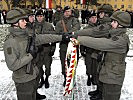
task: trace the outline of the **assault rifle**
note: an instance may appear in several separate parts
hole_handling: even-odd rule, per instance
[[[34,59],[36,54],[35,40],[35,29],[31,36],[28,37],[28,42],[26,50],[27,53],[31,53]],[[26,73],[29,74],[33,74],[33,68],[31,67],[35,66],[32,64],[34,64],[33,59],[27,66]]]

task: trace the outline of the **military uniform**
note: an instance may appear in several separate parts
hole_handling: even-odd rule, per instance
[[[67,16],[67,17],[64,15],[63,15],[62,19],[56,24],[55,30],[57,33],[72,32],[80,29],[80,25],[79,20],[71,15]],[[60,42],[60,47],[59,45],[60,51],[59,49],[60,54],[60,58],[62,67],[62,73],[64,76],[64,83],[63,84],[65,87],[66,79],[65,64],[66,53],[67,51],[68,42]],[[71,11],[71,10],[69,6],[67,6],[64,8],[64,14],[65,14],[68,14],[66,13],[65,13],[67,10],[70,15]]]
[[[112,29],[107,28],[107,26],[104,27],[102,26],[103,29],[101,29],[105,31],[103,32],[107,32],[108,31],[109,36],[110,34],[110,38],[96,38],[84,36],[79,36],[78,39],[80,43],[81,44],[85,46],[93,48],[98,50],[105,51],[106,51],[105,59],[104,63],[101,68],[99,75],[99,79],[103,84],[103,99],[106,100],[119,100],[122,86],[124,80],[125,74],[126,63],[125,60],[127,53],[129,49],[129,39],[127,34],[126,36],[126,28],[120,28]],[[128,27],[130,26],[131,19],[129,14],[127,12],[123,12],[119,11],[117,12],[115,12],[111,17],[112,19],[117,20],[119,24],[123,26]],[[88,33],[92,32],[90,28],[90,32],[88,29]],[[87,31],[87,30],[85,31],[81,33],[83,33]],[[128,20],[124,20],[127,19],[128,17]]]
[[[78,19],[77,19],[73,17],[67,18],[63,17],[63,19],[67,28],[68,32],[70,32],[75,31],[80,29],[80,25]],[[60,58],[62,66],[62,73],[64,76],[65,72],[65,60],[67,49],[67,47],[68,43],[65,43],[61,42],[59,48],[60,46]],[[55,29],[56,32],[64,32],[64,31],[61,21],[59,21],[56,26]]]
[[[39,60],[40,64],[39,62],[40,66],[41,70],[42,68],[41,73],[42,73],[40,86],[41,88],[44,83],[43,74],[44,73],[42,67],[43,69],[43,65],[45,65],[45,69],[46,67],[45,72],[46,77],[45,82],[46,83],[45,86],[47,89],[49,86],[48,78],[51,74],[51,71],[52,57],[54,54],[56,46],[56,43],[47,43],[49,44],[44,44],[38,47],[39,48],[40,58],[40,62]],[[43,22],[39,22],[36,20],[35,24],[35,28],[36,34],[44,34],[44,31],[52,31],[54,30],[52,25],[44,20],[41,21]],[[36,16],[41,14],[41,13],[39,14],[39,10],[36,15]]]
[[[7,23],[12,24],[14,24],[10,27],[9,28],[9,35],[7,36],[3,47],[4,51],[5,59],[7,66],[9,69],[9,70],[13,71],[12,78],[15,83],[17,94],[17,96],[18,100],[36,100],[37,84],[37,79],[39,72],[39,70],[37,66],[36,65],[35,59],[35,54],[36,52],[29,51],[29,53],[26,51],[28,43],[29,36],[28,35],[34,32],[30,31],[27,30],[30,28],[23,27],[19,25],[22,24],[26,26],[26,22],[23,18],[27,18],[26,14],[24,10],[19,8],[14,8],[16,9],[10,10],[7,14]],[[62,40],[62,36],[52,35],[36,35],[35,42],[35,46],[41,45],[47,43],[60,41]],[[32,73],[28,73],[27,69],[30,64],[31,72]],[[23,22],[20,21],[18,20],[23,20]],[[19,22],[19,24],[15,24]],[[45,98],[47,97],[45,96],[44,96]]]
[[[63,12],[62,11],[58,11],[58,10],[53,14],[53,18],[52,16],[53,20],[52,18],[54,26],[56,26],[57,22],[60,21],[63,15]]]
[[[26,68],[27,64],[34,58],[31,55],[26,53],[27,42],[28,37],[24,30],[20,29],[9,28],[9,32],[11,32],[11,33],[8,37],[4,44],[4,48],[5,60],[9,69],[12,71],[13,71],[13,73],[12,77],[16,85],[17,90],[18,98],[20,100],[35,100],[32,98],[33,99],[28,99],[27,96],[28,98],[28,94],[25,98],[27,99],[21,99],[21,97],[23,93],[24,92],[30,93],[30,91],[32,96],[34,91],[36,94],[36,80],[35,82],[37,75],[38,77],[39,71],[37,67],[38,66],[33,65],[33,73],[32,75],[28,74],[26,74]],[[50,36],[44,35],[46,36],[39,35],[36,37],[36,41],[37,45],[40,45],[45,43],[54,42],[61,40],[62,37],[59,37],[55,39],[53,38],[57,36]],[[28,82],[31,82],[29,81],[34,82],[34,84],[31,89],[32,90],[27,90],[30,88],[26,87],[25,86],[25,91],[22,91],[18,88],[20,84],[20,88],[21,86],[22,84],[27,86]],[[23,90],[23,86],[21,89]],[[18,96],[21,95],[20,97]]]
[[[52,61],[52,55],[50,55],[52,51],[53,53],[55,50],[55,45],[51,44],[53,43],[47,43],[49,44],[44,44],[42,49],[44,50],[41,51],[42,55],[41,57],[43,58],[43,61],[42,61],[46,68],[45,74],[49,76],[50,74],[51,76],[51,68],[50,68]],[[35,22],[35,29],[38,35],[39,34],[44,34],[43,31],[43,30],[48,31],[53,31],[53,26],[49,23],[44,21],[40,23],[39,22]]]
[[[98,62],[97,61],[98,50],[93,49],[82,45],[80,45],[80,51],[82,56],[82,53],[85,59],[86,70],[86,74],[88,75],[87,85],[90,86],[92,82],[93,85],[96,85],[97,84],[96,79],[97,68],[98,64],[97,66]],[[87,27],[83,28],[86,29],[90,28],[98,26],[97,25],[97,23],[93,23],[89,22]],[[91,77],[90,79],[90,75],[92,75]]]

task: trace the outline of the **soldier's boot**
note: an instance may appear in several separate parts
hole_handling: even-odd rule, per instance
[[[91,80],[90,75],[88,75],[87,84],[89,86],[91,86]]]
[[[98,88],[97,90],[93,91],[90,91],[88,94],[88,95],[93,96],[97,95],[99,92]]]
[[[63,85],[65,88],[66,82],[66,74],[64,74],[64,80]]]
[[[102,92],[98,91],[100,92],[96,95],[91,96],[90,99],[91,100],[102,100]]]
[[[37,91],[36,96],[36,100],[41,100],[46,98],[46,96],[44,95],[40,95]]]
[[[94,85],[97,85],[96,78],[96,77],[92,75],[91,79],[91,83]]]
[[[45,81],[45,88],[49,88],[49,84],[48,77],[50,76],[46,76]]]
[[[41,87],[45,84],[44,77],[42,75],[41,80],[39,84],[38,88],[43,88]]]

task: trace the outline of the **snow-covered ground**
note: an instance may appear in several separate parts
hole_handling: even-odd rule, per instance
[[[51,68],[51,75],[49,79],[50,83],[50,88],[46,89],[45,89],[44,85],[41,89],[38,90],[39,93],[44,94],[48,97],[47,98],[46,100],[71,100],[71,95],[66,97],[63,96],[64,91],[64,87],[62,85],[64,80],[62,75],[61,74],[61,64],[60,64],[58,48],[59,45],[57,43],[57,48],[55,54],[53,58],[53,62]],[[11,76],[12,72],[8,70],[8,69],[5,62],[4,57],[3,51],[0,51],[0,100],[16,100],[16,94],[14,84],[11,78]],[[83,58],[80,58],[78,68],[77,66],[76,81],[76,85],[74,89],[74,92],[75,100],[89,100],[89,97],[88,92],[95,89],[95,86],[87,86],[86,84],[87,78],[86,74],[85,76],[86,71],[84,63]],[[133,66],[133,57],[127,57],[126,60],[127,63],[126,72],[125,78],[121,93],[121,99],[119,100],[133,100]],[[133,51],[131,49],[128,54],[129,55],[133,55]]]
[[[47,98],[46,100],[72,100],[71,95],[66,97],[63,96],[64,90],[63,83],[64,79],[62,75],[61,74],[61,64],[59,58],[59,44],[57,44],[56,52],[55,53],[53,58],[53,62],[51,68],[51,75],[49,79],[50,85],[51,86],[47,89],[45,89],[44,85],[42,88],[38,90],[39,93],[44,94],[48,97]],[[0,100],[17,100],[16,94],[16,90],[14,84],[12,80],[12,72],[8,70],[8,69],[5,62],[3,51],[0,51],[0,96]],[[126,71],[125,79],[123,85],[121,93],[121,99],[119,100],[133,100],[133,66],[133,40],[132,36],[133,38],[132,32],[133,34],[133,28],[132,30],[128,30],[127,34],[129,34],[131,43],[130,50],[128,53],[128,57],[126,59],[127,64]],[[88,86],[86,85],[87,79],[86,72],[86,68],[84,64],[83,58],[80,58],[76,72],[76,85],[74,89],[74,94],[75,100],[89,100],[89,97],[88,92],[93,90],[97,87],[93,86]],[[9,25],[0,25],[0,36],[3,37],[8,33],[7,28],[5,28]],[[2,46],[4,38],[0,38],[0,50]],[[82,28],[86,26],[84,25],[80,26],[82,27]],[[44,67],[45,69],[45,66]]]

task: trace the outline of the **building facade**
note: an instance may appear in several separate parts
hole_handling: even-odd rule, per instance
[[[46,4],[49,4],[45,2],[49,2],[53,4],[50,4],[52,8],[56,8],[56,5],[61,5],[62,8],[64,8],[64,6],[70,6],[72,8],[78,7],[76,8],[81,9],[96,9],[98,8],[94,5],[92,5],[88,2],[86,2],[91,0],[42,0],[43,1],[42,3],[42,7],[45,8],[46,8]],[[116,10],[118,9],[125,10],[133,11],[133,0],[98,0],[96,1],[100,4],[111,4],[115,11]],[[0,0],[0,10],[7,10],[12,8],[12,4],[11,1],[13,0]],[[20,6],[26,8],[24,7],[28,7],[33,6],[33,2],[32,4],[31,0],[23,0],[20,2]],[[35,0],[35,1],[34,5],[39,6],[38,0]],[[8,1],[9,6],[8,4],[7,6],[7,3],[4,1]],[[76,2],[78,1],[78,3]]]

